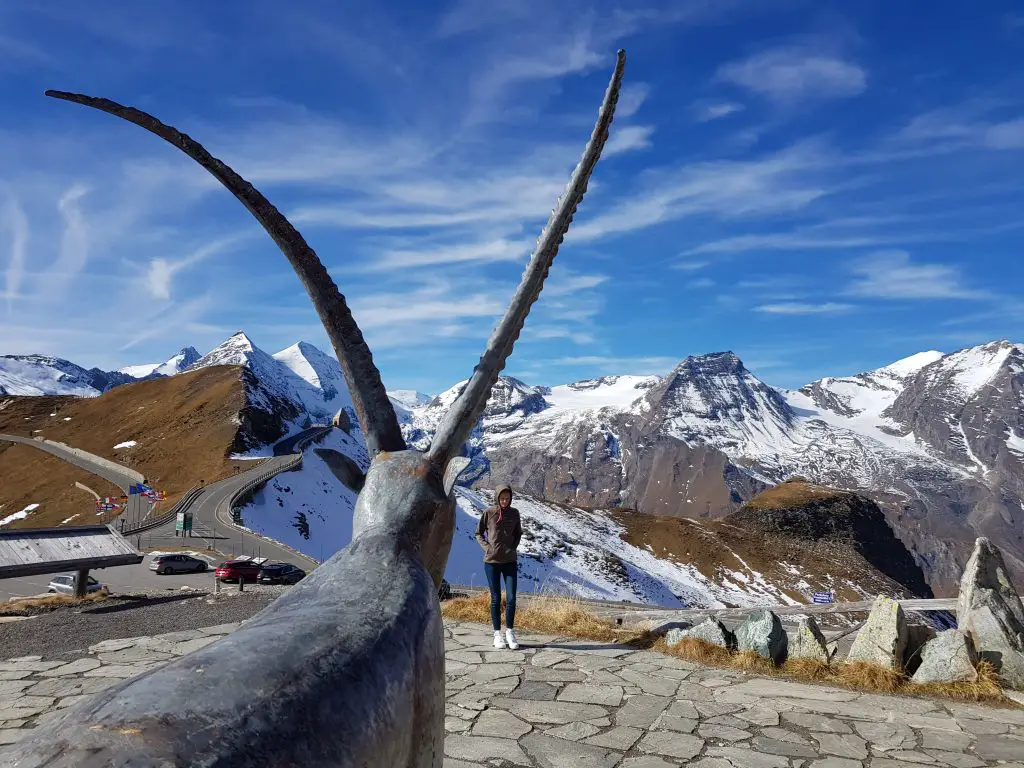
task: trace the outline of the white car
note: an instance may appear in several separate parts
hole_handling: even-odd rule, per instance
[[[74,595],[76,575],[72,574],[63,574],[54,577],[49,583],[47,591],[50,593],[58,593],[70,595]],[[106,588],[106,585],[102,584],[91,576],[88,576],[87,592],[92,593],[100,590]]]

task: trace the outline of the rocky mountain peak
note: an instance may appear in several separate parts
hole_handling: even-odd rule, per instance
[[[650,414],[671,426],[680,438],[687,440],[688,423],[695,419],[734,425],[763,421],[780,426],[790,426],[795,414],[779,392],[761,381],[745,368],[741,360],[732,351],[687,357],[667,376],[649,390],[645,398]]]

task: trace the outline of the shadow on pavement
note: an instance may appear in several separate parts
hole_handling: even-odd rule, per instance
[[[113,598],[118,603],[99,606],[95,608],[79,611],[84,614],[104,614],[168,603],[203,597],[210,593],[202,591],[190,591],[186,593],[162,596],[126,596]]]

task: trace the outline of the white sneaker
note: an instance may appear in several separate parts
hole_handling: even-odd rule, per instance
[[[519,645],[513,629],[507,629],[505,634],[507,642],[508,648],[514,650],[518,649]]]
[[[506,648],[506,643],[501,631],[499,630],[494,632],[494,639],[493,643],[495,648],[500,649]]]

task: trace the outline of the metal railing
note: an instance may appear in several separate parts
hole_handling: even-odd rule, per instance
[[[131,528],[125,528],[120,532],[125,536],[152,530],[165,524],[176,517],[177,513],[187,511],[191,506],[201,495],[204,490],[204,486],[194,486],[185,492],[181,499],[166,512],[152,519]]]

